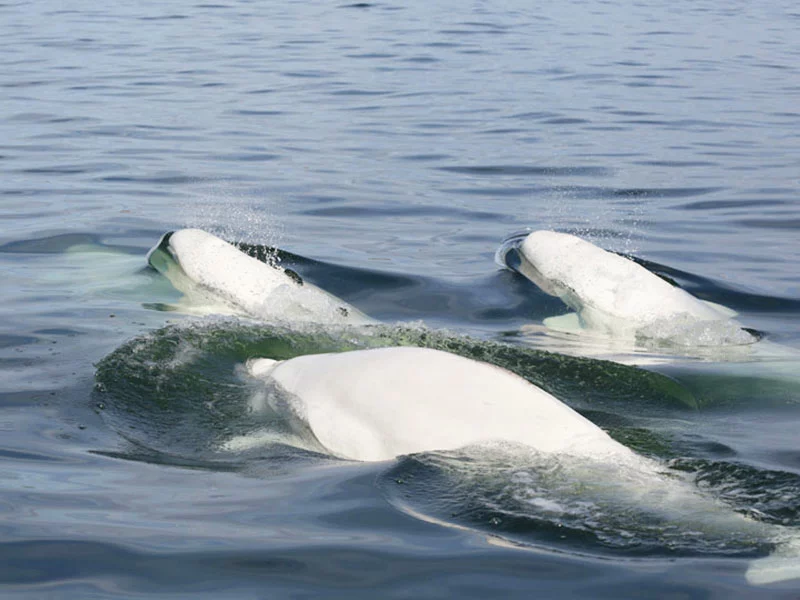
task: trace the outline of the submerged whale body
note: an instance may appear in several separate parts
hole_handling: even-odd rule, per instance
[[[672,285],[635,262],[624,257],[604,250],[585,240],[569,234],[541,230],[507,239],[497,254],[498,262],[528,278],[547,294],[558,297],[576,313],[546,320],[545,324],[555,329],[571,331],[589,331],[620,338],[664,339],[689,345],[706,346],[749,344],[757,339],[731,319],[734,313],[724,307],[699,300],[679,287]]]
[[[657,461],[635,453],[559,400],[514,374],[496,366],[433,349],[396,347],[328,354],[306,355],[283,361],[256,359],[247,362],[248,374],[264,385],[267,393],[254,395],[251,410],[290,414],[288,419],[298,423],[296,435],[314,438],[302,445],[345,459],[364,461],[385,461],[405,454],[456,449],[494,442],[508,442],[521,445],[541,455],[555,457],[578,478],[613,477],[613,481],[603,481],[600,487],[620,506],[660,515],[668,522],[710,535],[741,535],[772,541],[777,549],[774,555],[751,562],[747,574],[748,582],[760,584],[800,577],[800,562],[795,538],[779,527],[756,522],[707,497],[689,482],[665,475],[663,466]],[[234,452],[259,445],[262,440],[257,434],[231,439],[223,448]],[[592,494],[592,483],[582,483],[588,502]]]
[[[334,324],[365,324],[373,321],[354,307],[306,281],[294,272],[258,260],[246,254],[227,242],[207,232],[196,229],[186,229],[166,233],[148,255],[148,263],[168,278],[175,288],[192,298],[196,304],[209,306],[209,312],[237,312],[260,320],[271,321],[316,322]]]

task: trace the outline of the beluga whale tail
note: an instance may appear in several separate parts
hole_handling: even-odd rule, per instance
[[[184,293],[201,312],[240,314],[264,321],[298,322],[349,325],[365,324],[375,322],[353,306],[301,278],[298,274],[275,265],[262,262],[244,253],[231,244],[207,232],[196,229],[185,229],[166,233],[148,255],[148,263],[168,278],[175,288]]]
[[[542,230],[507,238],[496,254],[496,260],[500,265],[522,274],[546,293],[560,298],[574,313],[544,320],[545,325],[556,330],[571,332],[586,332],[631,341],[652,341],[680,346],[706,347],[739,346],[754,343],[757,339],[732,318],[736,313],[725,307],[700,300],[679,287],[673,285],[630,259],[604,250],[585,240],[569,234]]]

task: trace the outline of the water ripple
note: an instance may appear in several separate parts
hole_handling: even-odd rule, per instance
[[[611,175],[612,170],[604,167],[579,166],[573,167],[539,166],[517,165],[478,165],[474,166],[448,166],[436,167],[441,171],[481,176],[507,175],[512,176],[523,176],[527,175],[547,177],[556,176],[568,176],[605,177]]]

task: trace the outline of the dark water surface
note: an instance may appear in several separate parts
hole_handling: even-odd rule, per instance
[[[800,365],[800,199],[800,11],[793,2],[529,3],[168,2],[62,3],[47,1],[0,3],[0,447],[0,596],[17,598],[530,597],[796,597],[800,582],[753,589],[742,576],[749,561],[770,551],[769,542],[740,535],[707,539],[574,494],[574,485],[533,464],[507,464],[475,477],[475,456],[431,453],[379,464],[346,463],[278,444],[239,454],[218,452],[219,441],[252,427],[235,367],[247,358],[398,344],[427,345],[502,364],[549,390],[637,451],[659,458],[674,477],[687,477],[729,508],[772,526],[800,529]],[[549,348],[589,355],[580,342],[562,347],[529,329],[565,307],[492,260],[503,237],[527,227],[575,232],[607,248],[634,255],[701,298],[731,307],[779,353],[755,360],[662,360],[647,370],[543,352]],[[227,319],[192,319],[172,309],[180,296],[160,274],[146,268],[145,254],[166,230],[200,226],[231,240],[281,247],[293,270],[388,324],[376,334],[302,332]]]

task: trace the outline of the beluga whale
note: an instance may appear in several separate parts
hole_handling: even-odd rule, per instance
[[[194,312],[238,314],[264,321],[276,321],[296,323],[321,323],[333,325],[361,325],[375,322],[355,307],[301,278],[297,273],[274,264],[262,262],[246,254],[231,244],[205,231],[197,229],[183,229],[164,234],[157,245],[149,252],[147,258],[149,265],[167,277],[174,287],[187,296]]]
[[[499,443],[544,457],[543,461],[554,460],[569,490],[579,490],[581,504],[601,503],[622,514],[638,513],[671,529],[720,540],[754,540],[774,547],[774,554],[750,562],[746,574],[749,583],[760,584],[800,578],[800,545],[793,530],[753,520],[700,491],[692,482],[668,471],[660,461],[641,455],[618,442],[593,423],[545,391],[500,367],[434,349],[409,347],[394,347],[325,354],[305,355],[285,360],[250,359],[243,374],[256,382],[250,402],[252,414],[267,413],[291,424],[291,435],[278,440],[351,461],[389,461],[406,454],[436,452],[485,446],[490,450]],[[276,440],[258,430],[228,439],[220,449],[227,452],[247,451]],[[491,470],[491,461],[482,463]]]
[[[282,360],[255,357],[234,368],[232,388],[242,390],[243,427],[227,428],[211,441],[213,453],[248,453],[276,443],[292,445],[346,461],[383,462],[414,454],[422,456],[500,447],[539,457],[559,484],[545,490],[557,495],[554,503],[548,495],[541,499],[548,507],[564,497],[577,494],[576,506],[602,505],[613,516],[633,514],[631,524],[642,515],[650,522],[687,536],[707,536],[724,546],[728,539],[767,545],[775,552],[749,563],[745,577],[754,585],[800,578],[800,543],[794,529],[761,522],[716,499],[658,460],[637,453],[552,395],[511,372],[491,364],[429,348],[391,347],[302,355]],[[569,316],[546,320],[552,327],[630,339],[675,335],[676,324],[717,342],[751,344],[756,338],[738,324],[727,309],[705,303],[664,281],[632,261],[607,252],[574,236],[549,232],[536,232],[506,243],[498,256],[503,264],[525,275],[549,294],[559,297],[576,312]],[[206,306],[209,312],[229,312],[269,323],[288,324],[293,332],[297,324],[361,325],[375,322],[357,309],[280,266],[256,260],[220,238],[198,229],[185,229],[165,234],[148,255],[148,262],[198,306]],[[479,480],[495,465],[489,451],[487,461],[465,462]]]
[[[558,297],[574,312],[544,320],[545,326],[560,332],[583,333],[624,341],[665,343],[677,346],[707,347],[740,346],[755,343],[759,338],[733,319],[735,312],[723,306],[701,300],[646,269],[629,258],[610,252],[574,235],[544,230],[509,237],[496,253],[496,262],[524,276],[549,295]]]
[[[293,412],[301,416],[319,442],[331,455],[350,460],[375,461],[389,460],[401,455],[432,450],[445,450],[493,440],[532,444],[542,451],[596,456],[612,454],[631,456],[632,452],[609,437],[606,433],[553,396],[503,368],[435,349],[412,347],[386,347],[335,353],[305,355],[282,361],[263,358],[250,360],[247,364],[249,375],[271,384],[266,400],[259,395],[251,408],[256,412],[272,401],[288,402]]]

